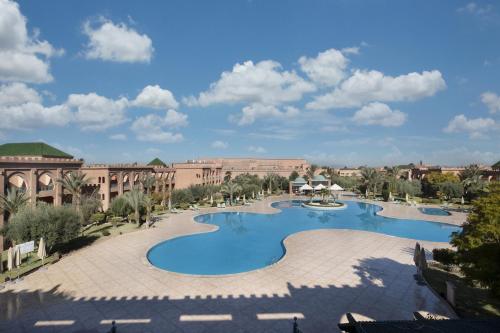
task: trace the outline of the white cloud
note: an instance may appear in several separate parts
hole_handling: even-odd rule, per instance
[[[0,0],[0,81],[20,81],[34,83],[44,83],[54,80],[49,71],[50,65],[47,58],[63,54],[64,50],[57,50],[53,48],[51,44],[46,41],[39,41],[37,30],[31,37],[28,33],[26,25],[27,23],[26,17],[20,12],[19,5],[15,2],[7,0]]]
[[[500,96],[499,96],[495,93],[491,92],[487,91],[489,92],[486,92],[481,95],[481,99],[482,103],[486,105],[491,113],[493,113],[500,112]]]
[[[407,118],[406,114],[398,110],[392,110],[388,105],[378,102],[374,102],[362,107],[360,110],[356,111],[352,119],[356,123],[359,125],[379,125],[387,127],[397,127],[403,125]]]
[[[69,95],[66,105],[75,111],[75,121],[80,124],[80,125],[83,130],[97,131],[102,131],[109,128],[117,126],[127,121],[125,110],[129,103],[127,99],[122,97],[116,100],[111,99],[98,95],[95,93],[91,93],[87,94],[73,94]]]
[[[43,100],[36,90],[28,87],[22,83],[12,83],[0,86],[0,128],[8,130],[17,130],[37,128],[48,126],[62,126],[67,124],[71,120],[71,115],[67,107],[63,105],[57,105],[49,107],[42,105]]]
[[[466,115],[461,114],[456,116],[450,121],[448,125],[444,130],[444,132],[449,133],[458,133],[463,132],[468,133],[471,138],[479,138],[484,137],[485,132],[493,130],[497,125],[493,119],[489,118],[483,118],[467,119]]]
[[[478,4],[474,2],[469,2],[471,3],[468,3],[464,6],[457,9],[458,12],[462,13],[466,13],[474,15],[481,16],[485,15],[491,12],[493,8],[489,4],[484,6],[478,5]]]
[[[267,151],[264,147],[258,146],[249,146],[248,149],[248,151],[255,153],[260,154],[266,153]]]
[[[83,32],[89,39],[85,52],[85,56],[89,59],[100,59],[106,61],[133,63],[138,62],[150,62],[154,50],[151,39],[145,34],[140,34],[136,31],[123,23],[115,24],[107,19],[101,19],[101,25],[94,28],[89,21],[84,23]]]
[[[341,51],[332,48],[318,54],[316,58],[309,58],[302,56],[298,61],[303,72],[314,82],[320,85],[331,86],[337,85],[346,75],[345,70],[349,61]],[[359,53],[359,48],[347,48],[342,50],[347,54]]]
[[[223,141],[217,140],[213,142],[212,141],[211,147],[215,149],[227,149],[228,147],[228,143]]]
[[[277,105],[282,103],[300,100],[304,93],[310,92],[315,90],[314,85],[306,81],[302,78],[292,71],[283,71],[279,63],[271,60],[265,60],[255,64],[251,61],[247,61],[242,64],[236,64],[231,71],[223,72],[219,80],[211,84],[208,90],[199,94],[198,99],[192,96],[184,99],[185,103],[191,106],[199,105],[205,107],[210,105],[222,103],[226,104],[245,103],[259,103],[267,105]]]
[[[284,107],[284,111],[282,111],[277,107],[273,105],[264,105],[257,103],[256,103],[246,106],[242,109],[242,114],[238,116],[232,116],[230,119],[238,123],[239,126],[249,125],[253,123],[260,118],[268,119],[279,118],[283,119],[284,118],[293,117],[299,114],[300,112],[297,108],[290,106]]]
[[[133,102],[134,106],[150,108],[157,109],[176,109],[179,105],[171,91],[166,89],[162,89],[159,85],[147,85],[139,94]]]
[[[366,103],[373,101],[387,102],[396,101],[413,101],[436,94],[437,92],[446,88],[446,84],[440,72],[436,70],[419,73],[413,72],[408,74],[395,77],[387,76],[380,72],[375,70],[367,71],[356,70],[353,75],[341,83],[339,87],[327,94],[315,97],[313,101],[307,104],[307,108],[312,109],[321,109],[344,108],[358,107]]]
[[[173,143],[183,141],[183,135],[179,133],[173,133],[170,129],[188,125],[187,115],[172,110],[168,110],[163,117],[156,114],[149,114],[145,116],[137,118],[131,126],[132,131],[136,134],[137,139],[141,141],[147,141],[163,143]]]
[[[121,141],[123,141],[127,140],[127,136],[124,134],[113,134],[115,135],[111,135],[108,137],[112,140]]]

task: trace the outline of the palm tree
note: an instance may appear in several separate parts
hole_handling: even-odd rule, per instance
[[[396,190],[397,182],[398,178],[399,180],[400,168],[399,166],[394,166],[387,169],[388,173],[391,177],[390,182],[390,189],[391,191],[395,191]]]
[[[322,202],[326,202],[325,197],[327,197],[331,195],[331,193],[329,189],[327,188],[323,188],[325,189],[321,189],[319,193],[321,195],[322,201]]]
[[[238,184],[231,181],[229,181],[221,186],[221,191],[225,193],[229,194],[230,198],[230,205],[232,205],[233,201],[233,195],[236,193],[240,192],[242,189],[242,187]]]
[[[277,174],[273,173],[268,173],[264,179],[264,183],[267,183],[268,187],[268,194],[272,193],[274,183],[276,182],[277,178]]]
[[[0,195],[0,207],[9,213],[9,219],[15,215],[29,200],[25,192],[14,187],[7,190],[7,195]]]
[[[140,209],[144,204],[146,199],[144,198],[146,197],[143,191],[142,191],[137,187],[135,186],[128,192],[124,194],[124,197],[127,202],[132,208],[134,211],[134,217],[137,224],[141,223],[140,222]]]
[[[223,180],[225,181],[223,182],[227,182],[231,181],[232,175],[231,171],[226,171],[225,175]]]
[[[366,185],[368,190],[372,189],[373,191],[373,195],[375,195],[377,186],[377,183],[380,182],[380,176],[377,171],[373,168],[369,168],[365,167],[361,169],[361,175],[363,183]]]
[[[147,195],[150,196],[152,187],[156,184],[156,178],[153,176],[149,174],[147,174],[142,177],[140,181],[142,185],[146,190]]]
[[[89,181],[85,174],[78,172],[71,172],[67,174],[61,179],[55,180],[62,185],[64,189],[70,192],[72,196],[72,204],[79,210],[81,202],[81,193],[82,189]]]
[[[318,168],[318,166],[314,164],[312,164],[308,169],[307,167],[306,174],[310,181],[311,180],[314,178],[315,173]]]

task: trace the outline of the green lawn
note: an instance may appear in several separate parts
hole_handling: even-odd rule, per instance
[[[493,296],[487,289],[476,286],[471,286],[465,283],[464,278],[458,273],[445,271],[440,264],[430,264],[428,269],[423,273],[426,280],[431,286],[435,290],[442,295],[446,295],[446,281],[453,281],[457,287],[456,290],[456,306],[455,310],[460,317],[469,318],[500,316],[500,298]]]

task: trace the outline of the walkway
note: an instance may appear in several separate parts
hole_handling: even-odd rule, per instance
[[[344,312],[353,312],[377,319],[411,319],[413,311],[424,310],[443,315],[453,316],[447,307],[427,287],[416,282],[414,278],[415,268],[412,261],[414,240],[393,237],[362,231],[340,230],[320,230],[301,232],[286,239],[287,254],[282,261],[265,269],[230,276],[214,277],[201,277],[176,274],[153,268],[145,258],[146,251],[153,245],[162,240],[196,232],[208,232],[215,227],[195,223],[192,219],[196,212],[185,212],[173,215],[153,228],[119,236],[78,251],[43,271],[33,273],[17,284],[10,285],[0,292],[0,332],[106,332],[110,327],[110,320],[117,319],[120,332],[291,332],[292,316],[299,316],[301,329],[305,332],[337,332],[336,326]],[[269,206],[270,200],[266,200],[240,210],[273,213],[274,209]],[[426,249],[445,246],[444,243],[421,242]]]

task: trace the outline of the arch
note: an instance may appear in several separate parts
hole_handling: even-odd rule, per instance
[[[46,171],[39,174],[37,181],[37,191],[52,191],[54,188],[54,183],[55,183],[53,174],[49,171]]]
[[[26,192],[27,190],[28,183],[25,178],[27,178],[25,174],[20,172],[16,172],[10,175],[9,174],[7,181],[6,188],[10,189],[15,188],[22,191]]]

